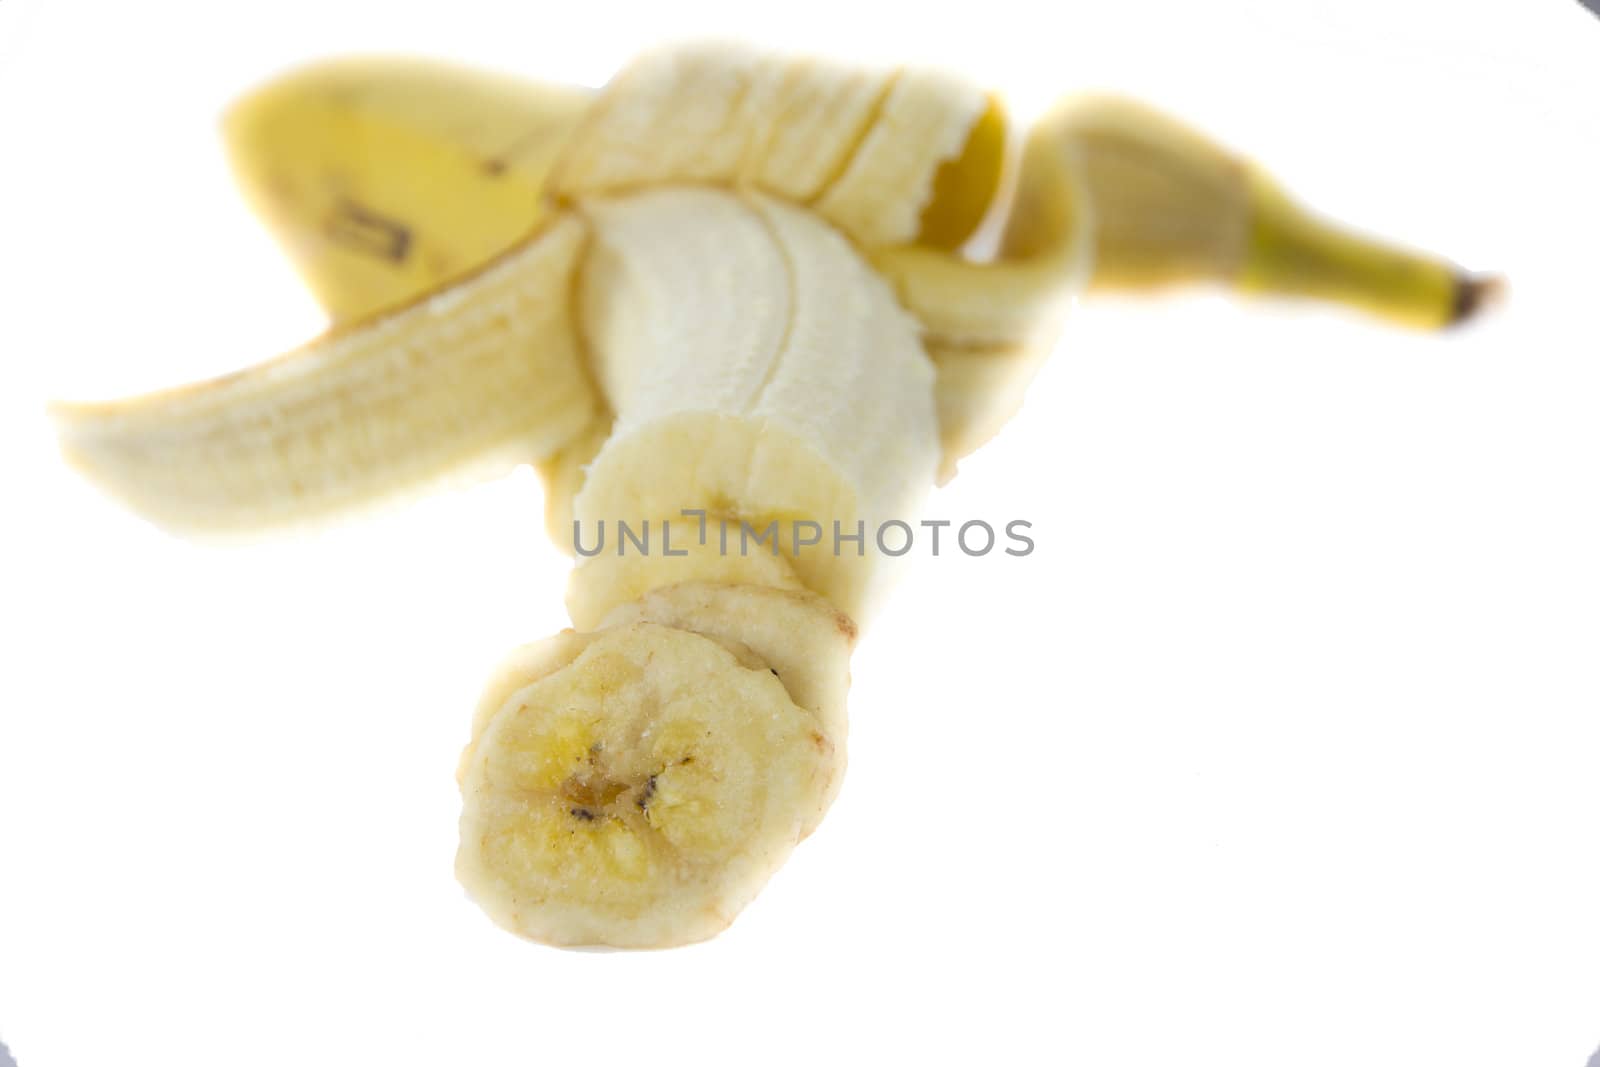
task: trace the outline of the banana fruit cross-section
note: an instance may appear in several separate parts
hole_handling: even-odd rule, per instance
[[[620,525],[653,531],[658,550],[577,552],[566,603],[574,628],[514,652],[484,692],[461,761],[460,881],[493,920],[516,934],[551,944],[658,947],[704,940],[726,927],[827,811],[844,771],[849,656],[885,575],[873,528],[915,514],[922,496],[1012,417],[1077,293],[1206,282],[1249,293],[1335,302],[1415,328],[1442,328],[1471,316],[1498,285],[1439,259],[1360,236],[1302,210],[1255,166],[1140,105],[1109,98],[1073,98],[1018,135],[997,96],[933,69],[874,70],[723,44],[665,47],[632,61],[602,90],[535,84],[414,60],[335,61],[291,73],[232,106],[224,130],[238,180],[334,321],[328,333],[277,359],[234,375],[125,401],[54,408],[68,461],[126,505],[179,535],[207,538],[295,527],[530,463],[544,476],[550,534],[568,550]],[[715,531],[801,522],[868,535],[857,545],[726,547]],[[968,252],[981,226],[997,236],[986,256]]]

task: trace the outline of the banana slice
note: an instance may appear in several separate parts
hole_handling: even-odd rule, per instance
[[[592,641],[595,635],[567,629],[552,637],[517,648],[498,665],[481,695],[473,716],[469,743],[463,752],[457,774],[457,782],[463,782],[477,745],[491,719],[517,691],[569,665]]]
[[[590,636],[573,659],[516,690],[486,715],[461,772],[464,805],[456,873],[494,921],[523,936],[551,944],[659,947],[704,940],[727,926],[819,817],[828,795],[830,746],[811,713],[796,704],[777,675],[710,637],[641,620]],[[551,660],[559,663],[574,645],[563,637]]]
[[[848,662],[858,633],[853,621],[822,598],[808,592],[757,586],[689,582],[657,590],[613,610],[601,625],[611,627],[644,620],[689,630],[750,651],[781,680],[795,703],[812,714],[830,747],[829,780],[818,819],[836,794],[844,772],[847,725]],[[804,827],[807,834],[814,828],[814,822]]]
[[[704,581],[798,592],[806,588],[789,556],[763,546],[742,552],[740,540],[746,533],[737,522],[709,515],[703,525],[694,518],[660,522],[646,531],[627,531],[620,545],[586,545],[584,551],[599,551],[571,572],[565,604],[575,626],[582,630],[597,627],[616,609],[665,586]]]

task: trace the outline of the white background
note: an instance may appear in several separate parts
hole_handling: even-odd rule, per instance
[[[694,1063],[1044,1060],[1089,1065],[1581,1067],[1600,1043],[1600,288],[1600,23],[1572,0],[1244,0],[876,5],[857,0],[649,4],[0,2],[0,829],[0,1033],[22,1065]],[[642,44],[707,32],[870,58],[937,60],[1005,89],[1023,116],[1075,88],[1112,87],[1149,99],[1262,156],[1289,185],[1329,211],[1510,276],[1513,301],[1480,327],[1439,338],[1388,332],[1340,314],[1239,306],[1212,295],[1083,306],[1015,423],[930,501],[928,516],[1034,522],[1034,556],[919,560],[855,657],[849,780],[829,818],[726,935],[699,947],[652,954],[578,954],[523,943],[491,926],[454,883],[455,763],[480,682],[506,649],[561,628],[565,561],[543,538],[539,484],[530,472],[316,537],[227,551],[181,544],[120,511],[62,469],[42,410],[48,398],[110,395],[232,369],[296,344],[321,328],[316,308],[232,190],[214,134],[217,112],[238,91],[300,58],[353,51],[416,51],[595,85]]]

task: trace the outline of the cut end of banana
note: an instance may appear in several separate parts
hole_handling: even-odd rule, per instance
[[[459,773],[464,802],[457,877],[495,922],[524,937],[558,946],[665,947],[707,939],[726,927],[822,816],[838,782],[842,741],[829,735],[828,723],[841,721],[852,627],[817,598],[777,590],[690,584],[660,591],[618,613],[606,628],[590,635],[568,632],[518,652],[488,687]]]

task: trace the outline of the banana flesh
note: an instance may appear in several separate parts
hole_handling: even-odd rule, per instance
[[[1140,106],[1095,97],[1060,107],[1027,132],[1008,183],[1010,125],[997,98],[933,70],[864,70],[725,44],[654,50],[628,66],[602,90],[532,85],[416,60],[342,61],[299,70],[239,103],[224,125],[239,182],[336,323],[328,335],[277,361],[216,381],[113,404],[59,406],[56,415],[67,458],[130,506],[173,530],[207,537],[312,521],[443,483],[534,462],[547,482],[546,521],[556,542],[577,552],[566,604],[576,628],[515,652],[485,689],[461,763],[460,881],[497,924],[550,944],[653,947],[701,940],[724,928],[825,813],[843,777],[849,654],[889,570],[872,536],[879,522],[911,515],[929,482],[944,479],[1014,414],[1080,289],[1150,290],[1194,281],[1344,303],[1414,327],[1450,324],[1479,307],[1493,287],[1441,261],[1350,234],[1299,209],[1254,166]],[[987,216],[1002,220],[998,252],[976,260],[963,247]],[[619,552],[619,521],[656,540],[650,552]],[[804,523],[818,528],[806,551],[792,535]],[[611,544],[584,549],[607,526]]]
[[[849,685],[848,658],[858,634],[854,621],[824,599],[804,590],[772,588],[753,584],[684,582],[648,593],[617,607],[601,621],[600,628],[644,620],[689,630],[753,650],[783,683],[791,698],[812,716],[832,747],[833,773],[826,792],[831,796],[842,775],[847,727],[846,698]]]
[[[871,543],[836,554],[831,551],[834,521],[845,534],[863,526],[869,543],[877,524],[911,512],[935,473],[938,434],[933,402],[933,369],[918,341],[916,324],[846,240],[807,212],[756,192],[738,196],[705,189],[673,188],[583,204],[596,236],[580,285],[582,315],[596,377],[617,415],[616,427],[591,464],[573,506],[580,526],[597,531],[602,521],[626,521],[636,530],[694,509],[764,530],[774,521],[799,579],[854,617],[867,605],[879,554]],[[621,600],[594,587],[599,574],[584,560],[573,573],[574,599],[605,610]],[[795,551],[790,529],[798,521],[818,523],[827,546]],[[639,568],[666,575],[661,556],[635,556]],[[742,556],[717,553],[706,558],[743,569]],[[681,360],[662,360],[665,351],[686,353]],[[684,271],[683,262],[704,263],[704,269]]]
[[[629,606],[597,633],[565,634],[517,654],[485,696],[460,774],[464,802],[457,875],[494,920],[517,934],[553,944],[658,947],[700,941],[722,930],[820,819],[839,779],[838,748],[824,727],[823,714],[841,714],[852,627],[821,599],[754,587],[679,585]]]
[[[701,940],[722,929],[798,840],[803,820],[817,804],[820,757],[804,713],[788,697],[780,681],[759,665],[742,663],[733,651],[713,640],[671,627],[638,622],[598,633],[569,665],[513,694],[479,738],[462,784],[465,806],[458,872],[493,918],[517,932],[554,944],[606,943],[622,947],[648,947]]]

